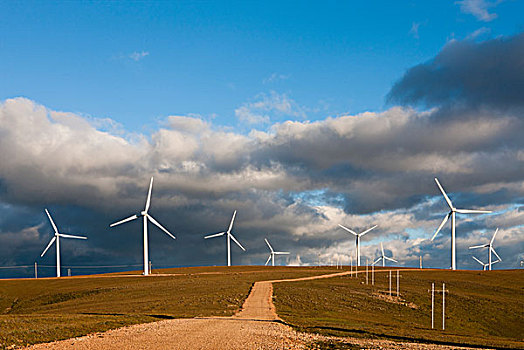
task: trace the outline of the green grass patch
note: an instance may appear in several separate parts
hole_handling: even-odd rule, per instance
[[[279,316],[299,330],[327,335],[390,339],[394,340],[477,346],[487,346],[501,348],[523,348],[524,310],[524,270],[502,271],[462,271],[434,270],[412,271],[400,270],[400,298],[395,297],[396,279],[392,281],[393,297],[389,298],[388,273],[380,271],[380,267],[375,274],[375,286],[365,284],[365,273],[358,278],[342,277],[307,281],[278,283],[274,284],[274,300]],[[442,294],[436,294],[435,325],[436,329],[431,330],[431,295],[429,291],[434,281],[436,289],[441,289],[444,281],[449,292],[446,296],[446,330],[442,332]]]

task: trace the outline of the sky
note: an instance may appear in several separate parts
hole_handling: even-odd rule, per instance
[[[279,257],[278,264],[305,265],[340,259],[347,264],[355,251],[355,240],[338,227],[338,223],[358,231],[379,225],[362,239],[362,255],[372,261],[379,255],[380,245],[403,266],[417,266],[421,255],[426,266],[448,268],[450,264],[450,228],[448,223],[433,241],[429,240],[449,210],[433,179],[438,177],[456,207],[492,210],[488,215],[459,215],[457,221],[458,268],[480,268],[471,255],[487,261],[487,251],[469,251],[468,246],[488,242],[496,228],[500,228],[494,245],[502,260],[496,268],[516,268],[524,258],[524,63],[523,2],[515,1],[466,0],[462,1],[327,1],[315,3],[182,1],[176,2],[66,2],[42,1],[0,2],[0,239],[0,267],[54,263],[54,250],[39,258],[53,232],[43,209],[48,208],[63,232],[85,234],[88,241],[65,240],[61,245],[63,266],[140,264],[142,260],[141,224],[137,221],[109,229],[109,224],[143,209],[150,177],[155,176],[151,214],[177,237],[176,242],[152,226],[150,230],[150,256],[154,266],[224,265],[226,261],[225,239],[203,240],[204,235],[226,229],[233,211],[239,210],[233,232],[248,252],[233,246],[233,264],[264,264],[268,254],[263,238],[267,237],[277,249],[292,252],[288,257]],[[33,273],[27,268],[0,269],[0,277],[22,277]],[[40,272],[51,276],[52,268]]]

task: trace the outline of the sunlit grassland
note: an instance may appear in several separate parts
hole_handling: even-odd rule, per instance
[[[278,283],[274,284],[274,299],[279,316],[299,330],[337,336],[371,337],[423,342],[516,348],[524,348],[524,270],[494,271],[404,270],[400,270],[400,297],[396,299],[396,275],[394,271],[392,280],[393,297],[389,298],[388,272],[380,271],[381,267],[375,275],[375,286],[371,285],[371,275],[369,275],[369,284],[365,285],[365,274],[361,274],[358,278],[340,277],[307,281]],[[442,282],[446,283],[446,289],[450,291],[446,295],[446,330],[442,331],[442,294],[438,293],[435,297],[435,330],[431,329],[431,282],[435,282],[435,289],[442,289]]]
[[[182,318],[200,316],[228,316],[234,314],[241,306],[248,294],[253,282],[261,280],[309,276],[328,272],[328,268],[250,267],[201,267],[158,270],[153,272],[163,275],[145,277],[140,275],[132,276],[122,274],[54,279],[0,280],[0,348],[64,339],[133,324],[155,321],[165,318]]]

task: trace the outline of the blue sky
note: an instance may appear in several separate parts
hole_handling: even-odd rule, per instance
[[[384,98],[393,83],[399,79],[407,68],[430,59],[452,38],[463,39],[481,30],[478,40],[517,33],[522,30],[521,14],[524,10],[523,2],[507,1],[487,10],[498,16],[487,22],[461,10],[461,5],[451,1],[364,1],[311,3],[306,5],[295,2],[214,2],[210,1],[150,2],[99,2],[8,1],[0,3],[0,64],[3,68],[0,77],[0,97],[5,98],[25,96],[56,110],[71,111],[99,118],[110,118],[120,123],[129,131],[149,132],[159,120],[169,115],[199,114],[219,125],[238,126],[235,110],[244,104],[256,100],[259,94],[274,92],[285,95],[308,112],[300,118],[313,120],[342,114],[384,110]]]
[[[523,1],[462,0],[458,1],[244,2],[170,2],[0,1],[0,218],[0,265],[53,264],[54,254],[38,257],[50,238],[50,227],[43,209],[48,208],[59,225],[71,233],[86,233],[88,241],[63,243],[63,265],[92,265],[95,260],[117,265],[141,263],[141,225],[133,223],[109,230],[108,224],[142,208],[150,177],[155,176],[152,215],[177,235],[176,242],[153,228],[150,237],[150,256],[156,266],[213,265],[224,263],[225,246],[219,241],[203,241],[203,235],[224,229],[234,209],[238,211],[235,233],[248,252],[234,251],[233,264],[263,264],[268,256],[263,238],[291,254],[280,262],[287,264],[313,264],[320,256],[325,262],[340,257],[346,264],[354,253],[354,241],[338,228],[338,223],[362,231],[378,223],[379,227],[363,239],[362,255],[371,259],[377,256],[380,244],[404,266],[417,266],[421,255],[429,267],[449,268],[449,225],[433,242],[429,241],[448,209],[433,179],[437,176],[457,207],[490,209],[494,214],[457,217],[458,268],[478,268],[467,247],[489,240],[496,228],[500,228],[495,247],[504,260],[496,268],[516,268],[524,258],[524,101],[524,40]],[[0,276],[28,274],[32,271],[18,270]]]

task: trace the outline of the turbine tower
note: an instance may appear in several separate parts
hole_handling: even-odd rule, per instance
[[[231,238],[243,251],[247,251],[246,250],[238,241],[232,234],[231,231],[233,226],[237,211],[235,210],[232,217],[229,227],[227,231],[214,234],[203,237],[206,239],[222,236],[227,233],[227,261],[228,265],[226,266],[231,266],[231,247],[230,242]]]
[[[482,245],[475,246],[469,247],[469,249],[488,248],[488,262],[487,266],[489,266],[489,270],[492,270],[492,264],[493,264],[502,260],[498,254],[496,252],[493,247],[493,243],[496,236],[498,232],[498,227],[489,243]],[[497,261],[492,263],[492,252],[496,255],[498,259]]]
[[[491,263],[484,263],[480,260],[474,256],[472,256],[473,259],[477,261],[477,262],[483,266],[483,270],[486,271],[486,269],[488,266],[489,265],[491,271],[491,265],[497,263],[501,261],[502,260],[497,260]]]
[[[275,252],[267,239],[265,237],[265,241],[268,246],[270,250],[270,254],[265,264],[266,267],[270,260],[272,261],[272,266],[275,266],[275,255],[287,255],[291,253],[289,252]]]
[[[390,258],[386,256],[385,255],[385,254],[382,242],[381,243],[381,256],[374,261],[372,265],[374,265],[381,260],[382,260],[382,264],[384,268],[385,266],[385,261],[388,260],[398,263],[399,262],[394,259]]]
[[[66,238],[83,239],[87,239],[87,237],[81,236],[76,236],[67,234],[59,233],[59,232],[50,214],[46,208],[45,211],[47,215],[54,230],[54,235],[41,255],[42,258],[56,240],[56,273],[57,277],[61,277],[60,266],[60,237]]]
[[[433,241],[441,229],[446,223],[451,216],[451,269],[456,271],[456,240],[455,236],[456,230],[455,224],[456,218],[455,219],[456,213],[465,214],[476,214],[491,213],[491,211],[479,210],[463,209],[459,209],[455,208],[437,178],[435,178],[435,181],[450,208],[450,212],[446,215],[440,225],[431,239]]]
[[[357,266],[360,266],[360,240],[361,236],[362,236],[369,232],[378,226],[379,225],[376,225],[358,234],[352,230],[344,226],[339,224],[340,227],[350,233],[356,236],[356,244],[357,262]]]
[[[148,265],[149,261],[148,252],[148,220],[150,221],[164,232],[173,239],[177,238],[173,235],[148,213],[150,207],[153,182],[153,177],[151,177],[149,189],[146,201],[145,209],[139,213],[133,215],[127,218],[111,224],[110,227],[113,227],[124,223],[130,221],[143,217],[143,246],[144,250],[143,254],[144,262],[144,275],[149,275],[150,273]]]

